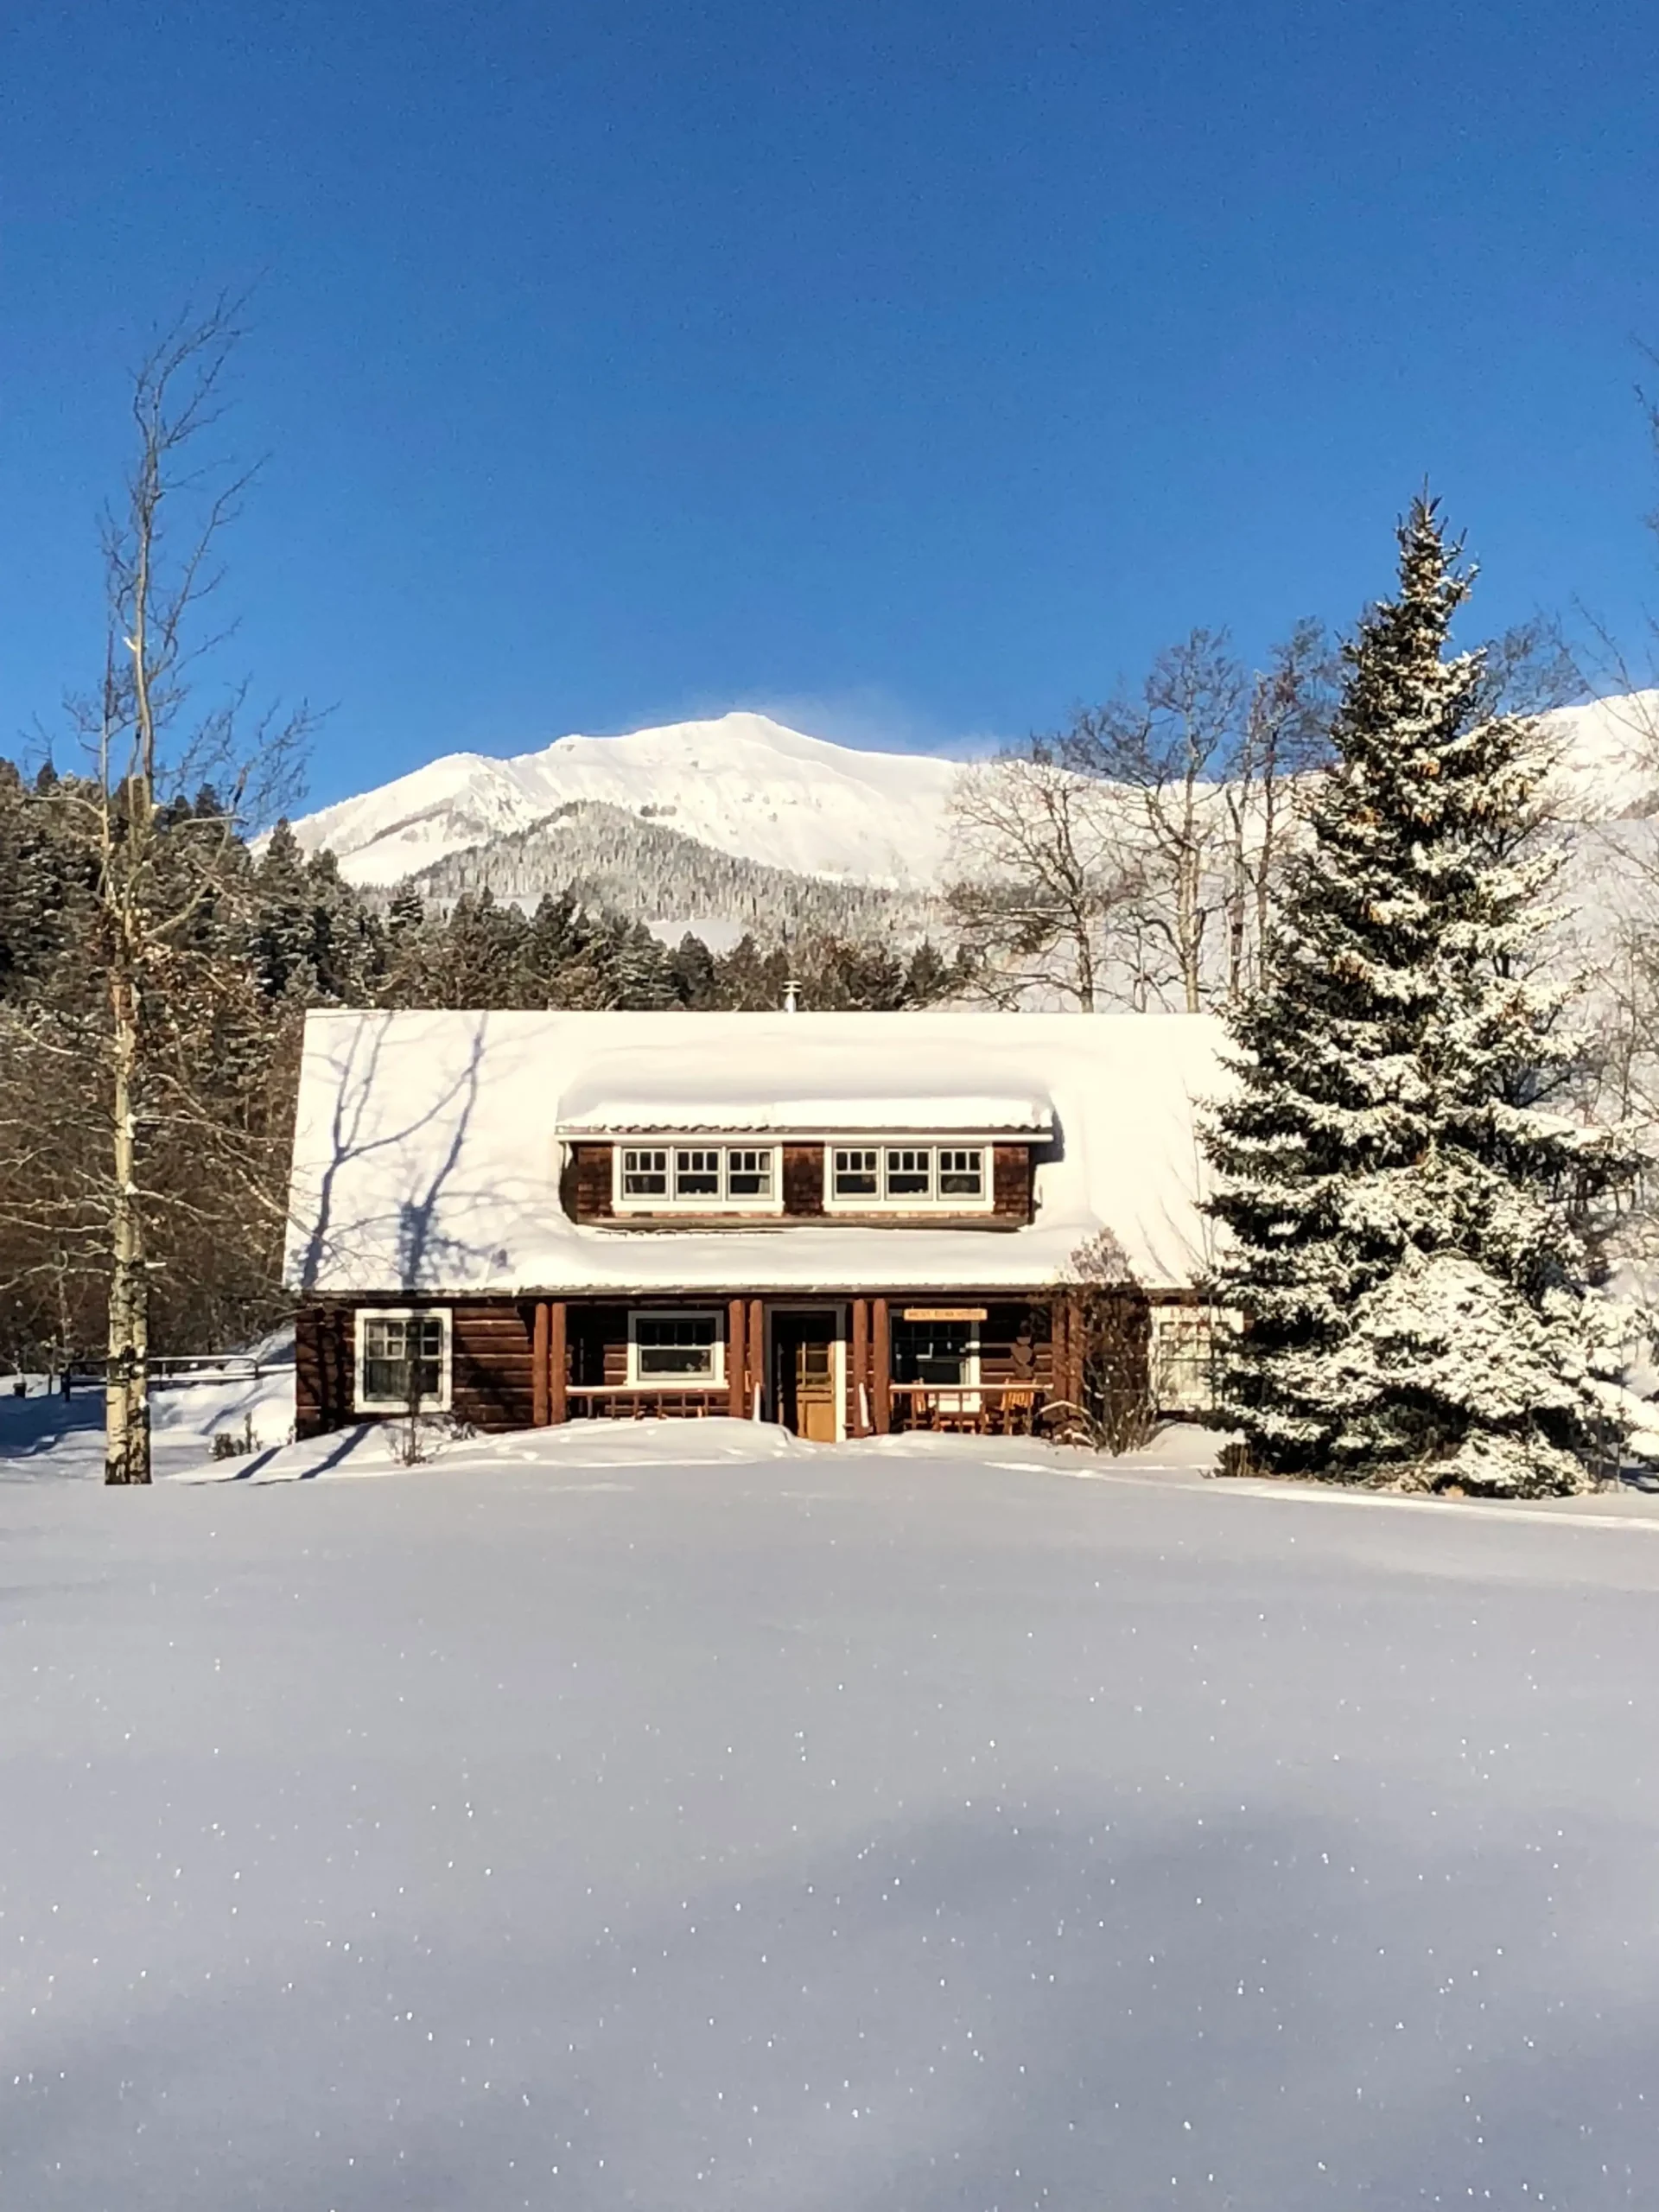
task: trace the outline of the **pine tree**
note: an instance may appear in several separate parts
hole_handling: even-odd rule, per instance
[[[1598,1444],[1618,1433],[1630,1403],[1612,1380],[1611,1313],[1592,1285],[1582,1231],[1588,1209],[1628,1181],[1633,1162],[1622,1140],[1549,1109],[1574,1053],[1560,1017],[1572,992],[1547,980],[1542,940],[1556,917],[1541,903],[1560,860],[1537,836],[1539,785],[1547,764],[1535,725],[1483,714],[1483,656],[1447,654],[1450,622],[1470,588],[1432,502],[1419,500],[1402,528],[1399,593],[1371,611],[1346,652],[1347,682],[1332,732],[1338,758],[1313,791],[1306,845],[1291,865],[1263,985],[1230,1017],[1237,1088],[1213,1113],[1206,1141],[1220,1179],[1213,1211],[1230,1233],[1219,1294],[1246,1321],[1214,1418],[1242,1431],[1255,1465],[1379,1484],[1519,1493],[1579,1490]]]

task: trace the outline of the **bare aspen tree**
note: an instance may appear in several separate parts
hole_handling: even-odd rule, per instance
[[[60,798],[97,857],[93,918],[106,977],[106,1023],[101,1040],[110,1149],[96,1195],[105,1246],[106,1291],[105,1482],[117,1485],[149,1482],[150,1202],[145,1161],[159,1135],[192,1118],[190,1073],[168,1050],[168,1001],[188,962],[191,929],[224,882],[243,828],[286,783],[308,722],[303,711],[281,722],[268,716],[244,740],[241,691],[191,719],[192,666],[226,635],[199,628],[219,581],[215,549],[254,473],[229,470],[203,449],[220,419],[226,368],[239,335],[236,302],[223,299],[204,315],[183,317],[162,337],[135,372],[130,402],[135,456],[121,506],[106,516],[103,536],[109,631],[99,695],[76,715],[95,765],[90,776],[64,782]],[[181,809],[180,794],[206,784],[213,801]]]
[[[1057,751],[1063,764],[1116,793],[1118,835],[1135,859],[1141,886],[1141,912],[1149,936],[1161,945],[1166,963],[1157,995],[1192,1013],[1201,1009],[1209,993],[1212,924],[1224,900],[1225,781],[1236,771],[1246,685],[1224,633],[1199,630],[1159,657],[1138,696],[1123,695],[1103,707],[1080,710]]]
[[[1093,1011],[1104,995],[1125,931],[1113,931],[1132,913],[1140,889],[1138,872],[1117,836],[1109,795],[1059,761],[1049,744],[1033,740],[1028,748],[962,769],[950,798],[952,849],[947,906],[960,941],[974,962],[981,991],[995,1003],[1012,1004],[1033,995]]]
[[[1328,726],[1334,702],[1334,659],[1330,642],[1319,624],[1300,623],[1251,679],[1232,772],[1223,789],[1227,817],[1227,933],[1225,990],[1230,999],[1253,986],[1262,974],[1278,878],[1294,830],[1295,796],[1302,780],[1329,753]]]

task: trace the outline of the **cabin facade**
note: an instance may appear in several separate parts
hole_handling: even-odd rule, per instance
[[[1215,1027],[1205,1018],[928,1013],[912,1015],[327,1013],[308,1016],[295,1148],[287,1272],[297,1298],[298,1430],[302,1436],[417,1408],[499,1431],[580,1420],[725,1415],[777,1421],[814,1441],[924,1427],[1025,1433],[1080,1389],[1074,1284],[1078,1249],[1105,1236],[1151,1308],[1154,1373],[1167,1410],[1190,1410],[1203,1386],[1198,1288],[1207,1265],[1193,1111],[1217,1081]]]

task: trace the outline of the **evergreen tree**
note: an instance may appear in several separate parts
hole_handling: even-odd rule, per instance
[[[1630,1403],[1612,1381],[1610,1314],[1591,1283],[1582,1231],[1588,1209],[1627,1180],[1633,1163],[1621,1140],[1549,1109],[1574,1052],[1559,1018],[1570,994],[1544,978],[1541,940],[1556,917],[1541,903],[1560,859],[1535,835],[1543,757],[1534,725],[1483,715],[1483,655],[1447,656],[1450,621],[1470,588],[1432,503],[1420,499],[1402,528],[1399,592],[1362,622],[1332,732],[1338,758],[1311,797],[1307,844],[1291,866],[1263,985],[1230,1018],[1237,1088],[1213,1113],[1207,1143],[1221,1179],[1212,1209],[1230,1233],[1219,1295],[1246,1319],[1214,1419],[1243,1431],[1255,1465],[1372,1484],[1528,1493],[1584,1488],[1588,1460]]]

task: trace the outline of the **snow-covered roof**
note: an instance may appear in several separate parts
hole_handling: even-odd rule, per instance
[[[629,1032],[589,1052],[581,1070],[562,1086],[557,1134],[575,1136],[651,1132],[760,1132],[800,1135],[869,1132],[1047,1135],[1052,1128],[1052,1103],[1028,1082],[1017,1091],[976,1085],[976,1063],[963,1059],[959,1081],[939,1083],[931,1070],[921,1076],[910,1058],[855,1049],[836,1018],[794,1016],[786,1032],[787,1054],[768,1052],[760,1065],[750,1048],[688,1053],[683,1016],[656,1020],[648,1035]],[[716,1021],[766,1022],[773,1017],[716,1017]]]
[[[1201,1016],[928,1012],[909,1014],[324,1012],[308,1014],[297,1113],[286,1274],[296,1290],[320,1294],[644,1292],[672,1288],[810,1292],[857,1288],[1035,1288],[1058,1277],[1078,1244],[1105,1229],[1148,1288],[1179,1287],[1205,1271],[1211,1230],[1198,1206],[1201,1174],[1194,1108],[1221,1084],[1218,1024]],[[564,1134],[637,1128],[1029,1134],[1037,1141],[1036,1219],[1015,1230],[763,1222],[735,1227],[651,1229],[575,1224],[559,1204]]]

